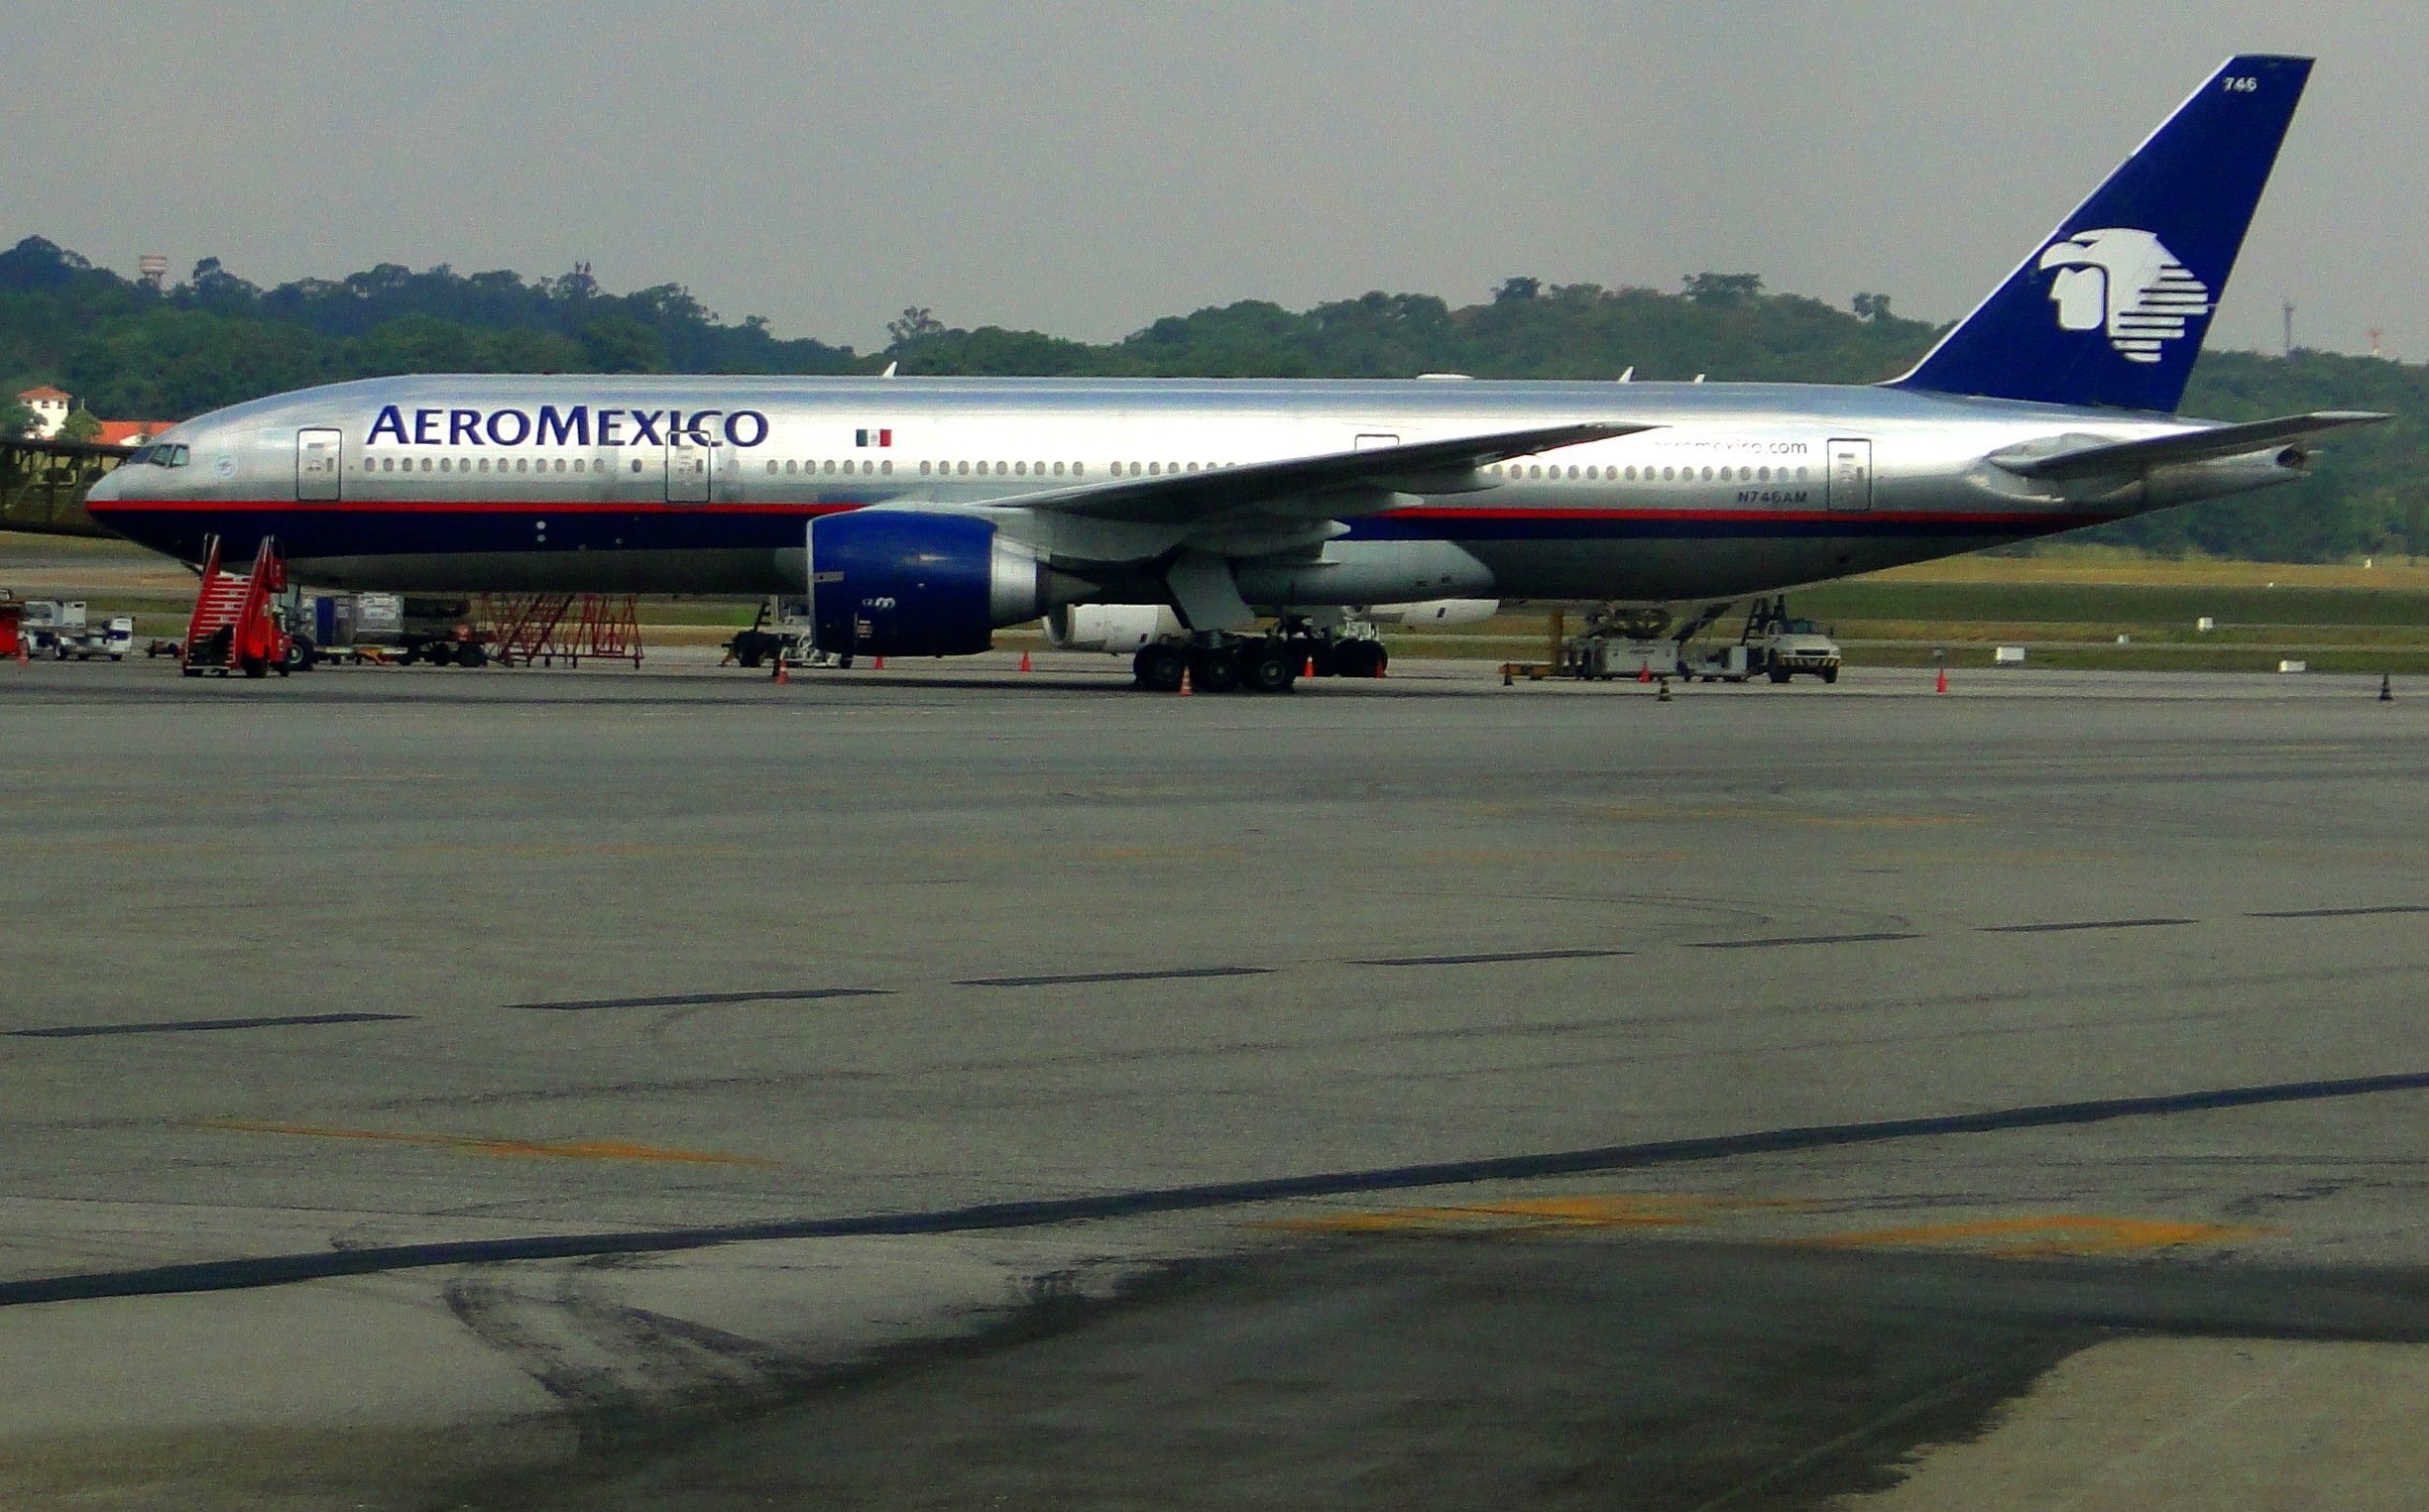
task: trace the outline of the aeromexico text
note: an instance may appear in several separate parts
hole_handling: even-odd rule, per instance
[[[369,431],[368,442],[436,446],[626,446],[687,442],[697,445],[729,444],[743,449],[763,444],[770,430],[766,414],[751,409],[649,409],[542,405],[535,411],[510,407],[490,409],[423,407],[407,411],[397,406],[384,407]]]

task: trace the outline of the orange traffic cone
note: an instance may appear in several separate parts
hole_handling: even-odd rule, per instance
[[[1302,673],[1304,677],[1313,678],[1317,675],[1312,654],[1306,658]]]
[[[872,670],[884,670],[884,657],[882,653],[877,653],[873,656],[872,663]]]
[[[1180,696],[1192,696],[1194,692],[1192,671],[1185,661],[1183,677],[1179,686],[1178,692]]]
[[[1023,673],[1032,672],[1032,664],[1031,655],[1028,651],[1024,650],[1021,657],[1018,670]]]
[[[1935,693],[1944,694],[1948,692],[1948,686],[1945,668],[1943,665],[1938,671],[1935,683]]]
[[[776,658],[772,678],[775,685],[782,686],[789,685],[787,657],[780,651]]]
[[[1641,683],[1649,683],[1653,681],[1649,663],[1641,663],[1639,676],[1637,680]]]

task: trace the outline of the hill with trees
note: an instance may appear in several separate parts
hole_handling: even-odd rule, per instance
[[[1867,383],[1897,374],[1927,349],[1942,327],[1894,314],[1888,294],[1858,292],[1848,307],[1765,290],[1756,274],[1697,273],[1676,292],[1512,278],[1479,303],[1456,307],[1433,294],[1372,292],[1300,310],[1253,299],[1160,319],[1115,342],[1090,343],[996,326],[955,327],[925,308],[905,309],[879,353],[776,334],[757,316],[727,323],[675,283],[610,294],[582,268],[554,279],[383,265],[337,280],[305,280],[264,289],[206,258],[181,285],[155,291],[35,236],[0,254],[0,395],[54,383],[102,415],[167,419],[308,384],[409,372],[564,371],[834,374],[874,372],[893,360],[907,373],[1011,376],[1402,377],[1455,371],[1483,378],[1691,379]],[[2319,408],[2371,408],[2397,414],[2389,424],[2338,435],[2303,488],[2143,517],[2092,536],[2154,550],[2315,562],[2370,552],[2429,552],[2422,468],[2429,463],[2429,367],[2298,349],[2290,358],[2213,351],[2196,368],[2187,412],[2234,420]]]

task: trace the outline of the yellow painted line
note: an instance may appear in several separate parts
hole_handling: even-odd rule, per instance
[[[612,1140],[542,1141],[402,1132],[232,1119],[192,1119],[189,1126],[215,1130],[410,1144],[499,1157],[644,1161],[772,1167],[772,1160],[717,1152],[675,1149]]]
[[[1982,1253],[2004,1258],[2093,1254],[2158,1249],[2193,1243],[2220,1243],[2267,1234],[2276,1230],[2259,1227],[2194,1221],[2141,1220],[2074,1215],[2043,1215],[1867,1230],[1817,1236],[1790,1241],[1811,1247],[1979,1247]],[[2013,1238],[2033,1235],[2025,1242],[1976,1246],[1972,1241]]]

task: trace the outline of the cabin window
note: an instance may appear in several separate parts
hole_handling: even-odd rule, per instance
[[[880,463],[879,468],[880,474],[889,475],[893,472],[894,463],[889,459]]]
[[[1066,470],[1066,464],[1062,462],[1057,462],[1053,464],[1053,471],[1056,476],[1061,476],[1065,474]]]

